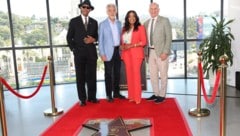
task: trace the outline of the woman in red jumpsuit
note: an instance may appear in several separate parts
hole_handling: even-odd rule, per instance
[[[141,67],[144,57],[144,46],[147,44],[146,33],[144,26],[140,24],[138,15],[137,14],[134,10],[129,10],[131,11],[128,11],[125,17],[125,22],[122,30],[121,39],[121,47],[120,45],[121,53],[121,57],[125,64],[126,73],[128,89],[128,97],[129,101],[132,101],[138,104],[141,102],[141,92],[142,94],[141,85],[141,75],[140,70],[141,72]]]

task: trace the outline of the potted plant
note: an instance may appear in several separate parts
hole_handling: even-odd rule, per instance
[[[231,43],[234,38],[233,34],[231,33],[231,29],[228,25],[234,21],[233,19],[228,21],[227,21],[224,19],[219,21],[214,17],[211,18],[214,20],[214,24],[211,26],[213,27],[211,32],[210,36],[206,37],[201,43],[199,47],[200,51],[202,51],[202,55],[203,71],[207,74],[207,78],[211,73],[210,72],[211,70],[213,75],[217,70],[219,68],[220,64],[219,58],[223,55],[225,55],[229,58],[226,60],[228,65],[229,63],[231,67],[232,63],[233,65],[233,54],[231,48]]]

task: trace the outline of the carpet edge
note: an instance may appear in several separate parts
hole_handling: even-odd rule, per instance
[[[44,136],[44,134],[48,131],[58,122],[62,119],[62,116],[68,113],[70,112],[68,111],[71,111],[75,106],[75,105],[79,104],[77,102],[72,106],[70,107],[72,108],[70,108],[60,116],[58,118],[55,122],[53,122],[42,132],[41,132],[39,136]]]
[[[184,114],[180,105],[179,104],[179,103],[176,98],[173,98],[176,104],[183,119],[184,123],[187,128],[186,128],[189,135],[192,136],[193,136],[193,135],[190,128],[186,118]]]

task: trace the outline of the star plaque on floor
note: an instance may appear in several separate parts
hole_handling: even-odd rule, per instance
[[[84,124],[83,123],[83,127],[96,131],[95,133],[91,134],[91,136],[132,136],[131,133],[131,132],[135,131],[152,126],[150,122],[144,120],[138,119],[127,120],[123,120],[122,117],[118,117],[113,120],[108,120],[101,119],[93,120]],[[147,134],[148,136],[150,135],[148,134]]]

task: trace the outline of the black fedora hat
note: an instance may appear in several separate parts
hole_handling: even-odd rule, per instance
[[[91,4],[90,0],[86,0],[84,1],[78,5],[79,8],[83,6],[83,5],[87,5],[92,9],[90,10],[94,10],[94,8]]]

